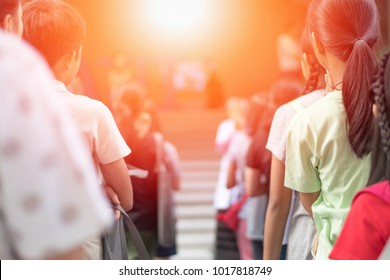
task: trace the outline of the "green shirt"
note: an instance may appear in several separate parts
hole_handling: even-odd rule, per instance
[[[316,259],[327,259],[330,252],[341,230],[349,210],[354,194],[366,185],[370,169],[370,155],[358,160],[350,145],[347,132],[348,127],[345,110],[342,99],[342,92],[330,92],[323,98],[294,117],[290,125],[287,140],[285,186],[304,193],[311,193],[320,191],[320,195],[312,206],[313,216],[319,235],[319,244]]]

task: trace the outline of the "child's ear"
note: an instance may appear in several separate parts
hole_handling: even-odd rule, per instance
[[[317,36],[318,35],[314,33],[316,32],[312,32],[311,35],[313,48],[315,52],[316,55],[320,54],[321,55],[325,55],[325,51],[324,47],[322,43]]]
[[[5,31],[10,32],[12,32],[13,25],[12,18],[10,14],[6,14],[3,20],[2,25]]]
[[[310,67],[308,59],[307,53],[302,53],[301,64],[302,72],[306,80],[309,78],[310,72]]]
[[[325,68],[327,68],[325,64],[326,60],[326,52],[324,47],[322,43],[319,39],[317,35],[313,32],[311,33],[312,43],[312,44],[314,51],[316,57],[319,63]]]
[[[378,112],[377,106],[378,105],[374,104],[372,106],[372,111],[374,116],[377,118]]]
[[[74,51],[75,55],[75,59],[79,59],[82,53],[82,46],[80,46],[80,48],[76,51]]]
[[[72,67],[72,65],[76,58],[76,51],[72,51],[71,53],[68,53],[64,55],[61,59],[65,68],[68,69],[71,67]]]

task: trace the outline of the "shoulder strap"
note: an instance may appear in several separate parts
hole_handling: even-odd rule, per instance
[[[140,260],[150,260],[150,257],[146,249],[143,241],[135,225],[131,219],[128,215],[120,205],[115,205],[114,208],[118,209],[121,213],[121,217],[123,217],[123,221],[129,232],[134,243],[139,256]]]
[[[288,103],[297,113],[305,109],[301,104],[302,103],[299,103],[297,99],[294,100]]]
[[[354,201],[355,201],[358,196],[363,193],[369,193],[378,197],[384,201],[390,204],[390,187],[388,183],[386,182],[381,182],[365,188],[355,195],[353,202]]]
[[[156,159],[155,169],[157,173],[159,172],[161,168],[164,168],[163,159],[163,144],[164,140],[162,134],[160,133],[154,133],[153,136],[155,141]]]

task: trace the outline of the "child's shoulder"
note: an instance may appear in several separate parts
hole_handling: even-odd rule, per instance
[[[72,94],[68,96],[68,100],[67,101],[73,110],[84,116],[84,118],[98,119],[107,118],[111,118],[112,114],[108,107],[101,101],[88,97],[88,96]]]

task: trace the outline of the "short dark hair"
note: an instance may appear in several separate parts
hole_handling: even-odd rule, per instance
[[[66,2],[57,0],[34,0],[23,5],[23,17],[24,27],[23,38],[35,47],[46,59],[49,65],[53,67],[58,60],[65,55],[74,51],[78,51],[82,45],[86,31],[85,23],[79,12]]]
[[[20,3],[20,0],[1,0],[0,3],[0,21],[3,22],[5,16],[8,14],[12,15],[16,13],[17,10]]]

